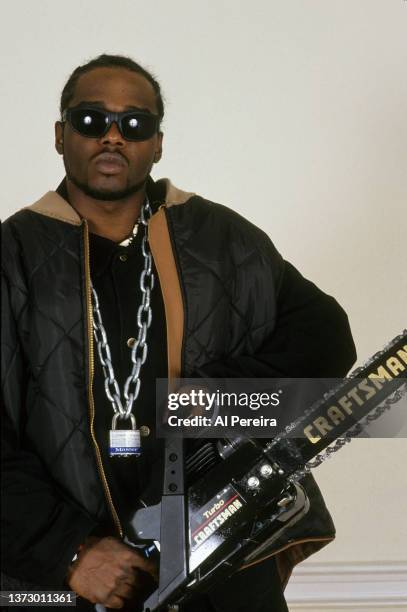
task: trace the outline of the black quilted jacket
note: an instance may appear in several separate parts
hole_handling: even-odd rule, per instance
[[[42,199],[12,216],[3,224],[2,335],[3,511],[3,570],[11,576],[41,585],[61,586],[73,555],[88,533],[102,523],[110,523],[118,535],[122,532],[119,518],[113,505],[93,429],[94,410],[92,389],[94,352],[90,303],[88,226],[57,192],[49,192]],[[164,203],[150,220],[149,239],[161,285],[166,312],[169,375],[256,376],[343,376],[356,358],[346,314],[334,299],[324,294],[284,261],[265,234],[230,209],[176,189],[168,180],[149,185]],[[312,506],[306,517],[282,537],[276,554],[282,580],[286,582],[292,566],[334,538],[334,527],[315,482],[309,477],[307,487]]]

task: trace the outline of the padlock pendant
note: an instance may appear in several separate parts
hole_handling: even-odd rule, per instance
[[[118,430],[116,429],[117,421],[120,416],[117,412],[113,417],[112,424],[112,428],[109,433],[109,457],[122,457],[135,456],[137,457],[141,455],[141,440],[140,431],[136,427],[136,421],[134,415],[130,414],[132,429]]]

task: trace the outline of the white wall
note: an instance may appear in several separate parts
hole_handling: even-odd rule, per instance
[[[15,0],[2,10],[1,71],[3,88],[2,157],[3,194],[0,208],[3,218],[55,186],[63,175],[61,161],[53,149],[53,122],[57,117],[58,95],[73,67],[102,52],[127,53],[157,73],[166,93],[165,155],[155,176],[171,176],[176,184],[233,207],[269,232],[281,252],[326,291],[334,294],[348,311],[361,362],[407,326],[406,306],[407,152],[407,1],[401,0],[215,0],[211,2],[122,0],[114,3],[103,0],[43,0],[38,2]],[[318,556],[316,561],[397,561],[406,559],[407,445],[404,440],[358,440],[319,470],[319,480],[338,527],[338,540]]]

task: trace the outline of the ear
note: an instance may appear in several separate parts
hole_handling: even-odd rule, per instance
[[[54,126],[55,130],[55,148],[58,153],[58,154],[62,155],[63,153],[63,123],[60,121],[56,121]]]
[[[157,135],[157,139],[155,152],[154,157],[154,163],[158,163],[160,160],[162,156],[162,148],[163,136],[163,132],[159,131]]]

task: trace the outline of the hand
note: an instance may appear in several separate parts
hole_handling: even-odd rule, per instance
[[[112,537],[99,538],[89,537],[86,541],[79,554],[78,558],[69,569],[67,577],[67,583],[72,590],[82,597],[94,603],[98,603],[110,608],[122,608],[125,600],[139,596],[145,591],[147,587],[151,587],[151,578],[158,581],[157,568],[151,560],[146,559],[135,549]]]

